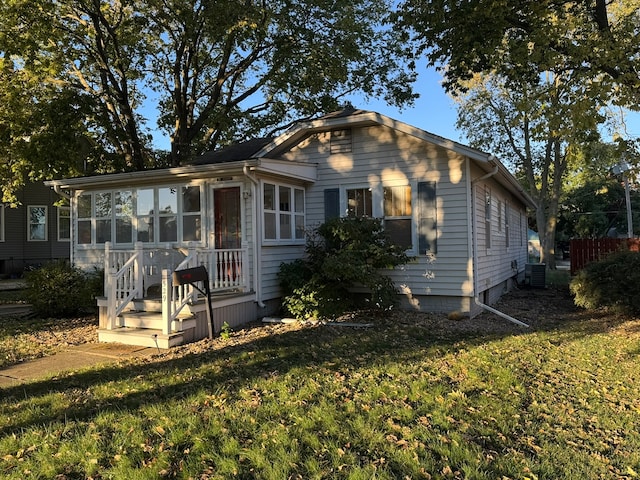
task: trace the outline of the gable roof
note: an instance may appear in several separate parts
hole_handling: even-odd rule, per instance
[[[468,158],[487,174],[492,174],[497,181],[529,207],[536,208],[535,202],[523,188],[517,180],[499,160],[493,155],[418,128],[375,112],[349,107],[342,110],[330,113],[316,119],[300,122],[294,125],[283,133],[264,145],[262,149],[255,153],[255,157],[275,157],[281,152],[294,145],[313,133],[335,129],[378,125],[385,126],[457,153]]]

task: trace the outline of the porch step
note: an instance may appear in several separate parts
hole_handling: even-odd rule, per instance
[[[162,334],[162,330],[152,329],[140,329],[134,328],[120,327],[112,330],[102,329],[98,329],[98,342],[115,342],[123,344],[141,346],[155,348],[166,349],[187,343],[191,340],[190,332],[178,332],[167,335]]]
[[[163,324],[162,313],[151,311],[125,311],[120,316],[121,321],[120,324],[124,327],[138,329],[150,329],[162,331]],[[186,330],[192,329],[196,327],[196,320],[194,315],[189,312],[181,312],[176,320],[172,321],[171,332],[180,332]]]

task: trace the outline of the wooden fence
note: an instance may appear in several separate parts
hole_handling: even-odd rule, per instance
[[[575,274],[591,261],[602,259],[608,254],[626,248],[631,251],[640,252],[640,239],[610,238],[602,238],[598,239],[573,239],[570,243],[570,265],[571,275]]]

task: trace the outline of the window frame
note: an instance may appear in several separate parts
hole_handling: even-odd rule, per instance
[[[262,222],[261,235],[263,245],[304,245],[306,241],[305,227],[306,229],[306,189],[300,186],[281,182],[262,180],[260,187],[262,214]],[[273,187],[273,196],[272,203],[274,208],[267,208],[265,200],[266,190],[266,186]],[[281,192],[288,189],[289,193],[289,197],[288,210],[283,208],[284,205],[281,200]],[[291,237],[283,236],[282,233],[283,222],[288,218],[289,233]],[[267,238],[267,231],[273,231],[274,236]],[[267,221],[267,216],[273,217],[273,221]],[[301,209],[299,204],[301,199],[302,204]]]
[[[27,242],[48,242],[48,205],[27,205]],[[44,209],[44,225],[43,229],[44,233],[44,238],[32,238],[31,232],[31,225],[32,227],[31,218],[31,213],[32,209]]]
[[[71,208],[68,206],[57,206],[56,209],[56,214],[57,220],[56,224],[57,228],[57,242],[70,242],[72,237],[72,229]],[[62,219],[68,222],[68,232],[69,236],[65,237],[61,236],[61,230],[62,232],[61,223]],[[61,215],[62,212],[67,212],[66,216]]]
[[[485,238],[485,249],[489,252],[492,247],[492,216],[493,201],[491,189],[489,185],[485,185],[484,192],[484,204]]]
[[[349,203],[349,191],[370,191],[371,211],[370,218],[382,217],[382,212],[379,205],[377,205],[376,198],[379,196],[373,187],[368,184],[354,184],[352,185],[347,185],[343,187],[341,197],[343,202],[343,207],[341,210],[344,217],[369,217],[365,211],[364,215],[356,215],[358,214],[351,215],[349,211],[350,208]],[[366,211],[366,204],[365,209]]]
[[[392,228],[388,228],[395,223],[399,224],[400,222],[405,223],[409,220],[409,245],[405,247],[405,252],[412,254],[416,252],[416,233],[417,231],[415,217],[414,199],[415,189],[411,183],[407,184],[382,184],[382,202],[383,222],[385,230],[391,234]],[[387,197],[386,192],[389,190],[393,191],[396,189],[404,189],[404,204],[402,214],[387,214]],[[408,200],[408,214],[407,211],[407,198]]]

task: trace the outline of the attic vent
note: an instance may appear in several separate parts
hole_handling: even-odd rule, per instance
[[[341,130],[335,130],[331,131],[330,140],[330,153],[346,153],[352,151],[352,138],[351,129],[343,129]]]

